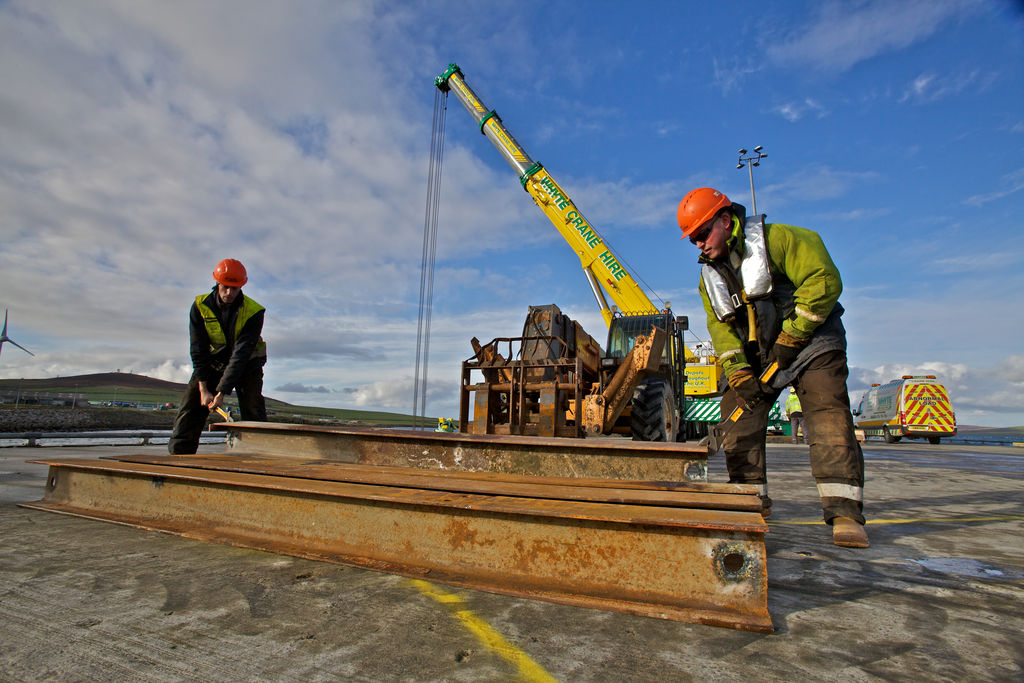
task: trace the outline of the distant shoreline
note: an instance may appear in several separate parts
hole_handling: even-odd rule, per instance
[[[120,408],[37,406],[33,405],[13,407],[5,404],[0,411],[0,433],[47,432],[75,432],[132,429],[152,429],[167,430],[172,429],[176,410],[140,410]]]

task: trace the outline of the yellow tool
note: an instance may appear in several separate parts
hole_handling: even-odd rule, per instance
[[[728,418],[711,427],[708,436],[704,437],[699,443],[708,446],[709,450],[709,455],[714,455],[723,445],[724,438],[733,427],[743,413],[745,408],[737,405]],[[765,370],[759,378],[760,382],[767,384],[774,376],[779,369],[777,361],[773,361]]]
[[[227,422],[233,422],[233,420],[228,412],[221,407],[217,407],[216,412],[220,414]]]

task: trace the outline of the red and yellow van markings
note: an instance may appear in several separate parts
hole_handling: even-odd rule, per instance
[[[907,387],[904,396],[904,405],[907,409],[904,420],[906,431],[917,431],[921,430],[936,431],[955,431],[955,420],[949,400],[943,387],[931,384],[915,384]]]

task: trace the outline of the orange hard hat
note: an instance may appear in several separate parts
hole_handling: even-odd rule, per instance
[[[677,209],[677,221],[685,239],[705,223],[715,217],[719,210],[731,207],[732,203],[725,194],[712,188],[697,188],[688,193],[681,201]]]
[[[212,274],[215,281],[222,285],[230,287],[241,287],[245,285],[247,281],[247,275],[246,270],[242,263],[234,259],[224,259],[217,264]]]

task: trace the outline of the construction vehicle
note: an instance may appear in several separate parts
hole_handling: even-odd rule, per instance
[[[463,368],[463,405],[460,426],[468,430],[466,396],[471,391],[484,396],[473,415],[487,419],[486,426],[473,431],[492,433],[526,433],[548,435],[603,433],[615,430],[620,418],[628,416],[634,439],[674,441],[686,436],[684,395],[716,396],[720,369],[713,356],[697,357],[682,343],[687,318],[673,316],[669,303],[662,307],[654,305],[626,268],[543,165],[531,159],[493,110],[488,109],[469,85],[457,64],[451,64],[434,82],[443,93],[452,92],[475,119],[482,131],[518,174],[523,187],[578,256],[608,330],[607,352],[601,354],[596,383],[583,373],[574,374],[572,352],[575,340],[553,333],[535,335],[531,342],[571,355],[532,355],[520,348],[516,358],[498,353],[494,347],[500,340],[479,348]],[[560,376],[555,385],[565,385],[565,397],[554,396],[546,386],[522,387],[528,375],[514,376],[510,365],[500,381],[495,378],[496,362],[515,363],[554,362],[562,367],[531,367],[532,378]],[[530,423],[520,395],[545,396],[536,412],[547,415],[542,424]],[[491,372],[483,384],[467,384],[467,371],[486,368]],[[629,355],[641,338],[649,359]],[[505,338],[504,342],[525,344],[524,338]],[[657,347],[661,333],[665,339],[662,347]],[[509,410],[495,410],[495,406],[507,405]],[[537,326],[528,319],[525,327]],[[619,371],[626,365],[635,369]],[[546,414],[558,412],[558,418]]]
[[[553,305],[531,307],[522,336],[495,339],[483,346],[473,338],[474,355],[462,364],[459,428],[463,433],[574,437],[622,432],[642,441],[677,441],[680,433],[678,401],[685,381],[680,355],[685,318],[674,318],[670,313],[615,317],[611,328],[607,354],[577,322],[570,319]],[[482,374],[483,382],[473,381],[476,373]],[[470,421],[470,404],[474,410]]]
[[[950,437],[956,435],[957,429],[955,414],[946,389],[933,375],[917,376],[905,375],[884,384],[873,384],[853,411],[855,427],[864,431],[864,435],[884,438],[887,443],[897,443],[903,438],[924,438],[933,444],[938,444],[941,437]]]

